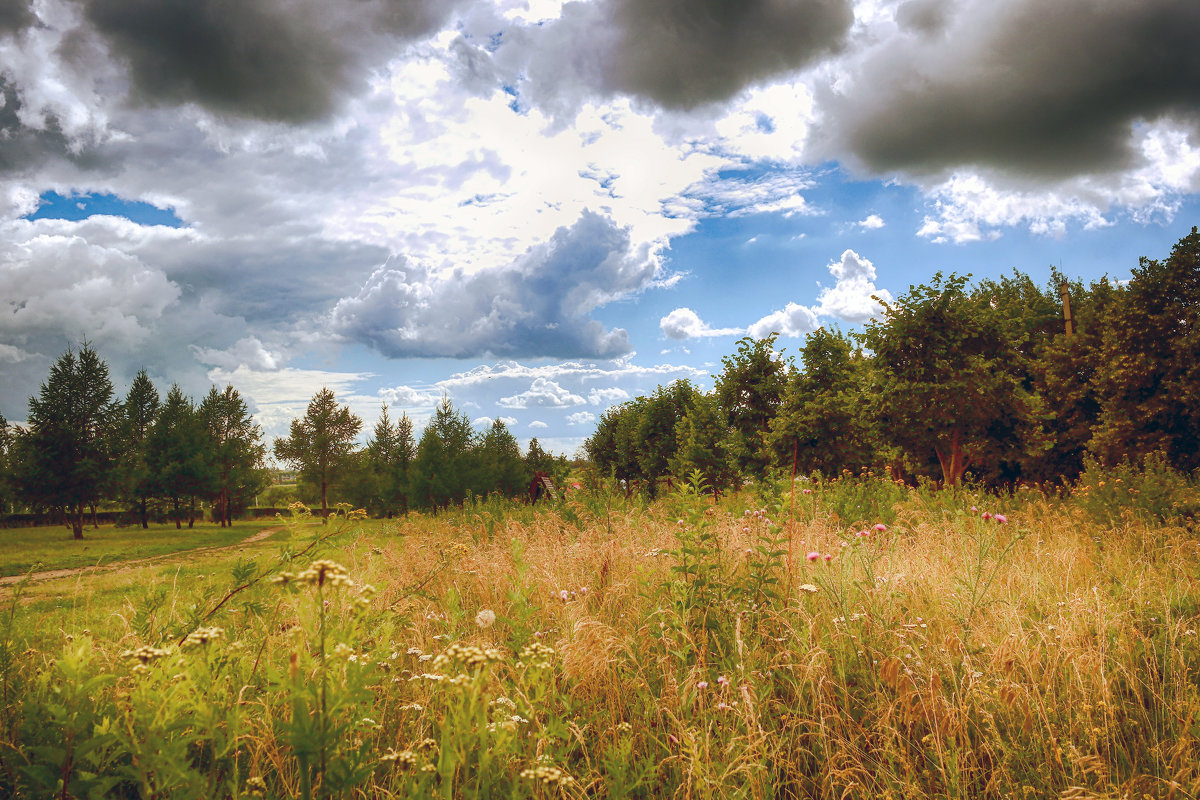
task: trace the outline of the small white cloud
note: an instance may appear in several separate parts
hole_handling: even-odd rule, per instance
[[[569,425],[580,425],[593,423],[596,418],[594,414],[586,411],[582,411],[568,415],[566,419]]]
[[[762,318],[750,326],[747,331],[752,336],[756,338],[763,338],[774,332],[786,337],[798,337],[816,330],[820,325],[816,313],[810,308],[790,301],[784,309],[772,313]]]
[[[881,312],[882,306],[872,296],[877,296],[888,303],[892,298],[888,291],[875,287],[876,271],[872,262],[852,250],[848,249],[842,253],[841,258],[828,264],[829,273],[837,280],[834,286],[823,289],[818,298],[817,313],[853,323],[865,322]]]
[[[0,362],[15,364],[33,357],[34,355],[14,346],[0,343]]]
[[[208,365],[233,370],[241,366],[260,371],[274,371],[283,367],[283,360],[280,355],[269,350],[257,337],[249,336],[237,341],[233,346],[224,349],[208,348],[190,345],[190,348],[199,362]]]
[[[740,328],[710,328],[692,309],[681,306],[660,319],[660,328],[667,337],[671,339],[681,340],[693,338],[737,335],[746,332]]]
[[[872,214],[855,224],[862,230],[876,230],[885,227],[886,223],[878,214]]]
[[[610,387],[608,388],[594,388],[589,391],[588,396],[588,403],[595,405],[605,405],[629,399],[630,395],[627,391],[616,387]]]
[[[540,420],[534,420],[529,423],[527,427],[537,429],[542,429],[549,428],[548,424]]]
[[[430,409],[436,406],[442,398],[442,394],[436,391],[416,389],[405,385],[382,389],[378,391],[379,398],[387,404],[401,408],[419,408]]]
[[[561,386],[555,381],[540,377],[535,379],[528,390],[519,394],[501,398],[497,403],[502,407],[522,409],[533,407],[547,407],[558,408],[582,405],[586,402],[582,396],[573,393]]]

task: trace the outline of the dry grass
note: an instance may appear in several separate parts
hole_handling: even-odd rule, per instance
[[[710,605],[691,607],[674,571],[681,528],[675,500],[654,505],[581,499],[545,513],[487,505],[434,517],[417,516],[348,535],[323,554],[379,590],[365,616],[335,608],[342,638],[388,670],[366,676],[357,711],[380,723],[376,730],[355,732],[363,759],[435,738],[442,752],[432,783],[376,766],[347,797],[472,796],[472,781],[485,781],[497,796],[918,798],[1033,797],[1090,798],[1195,797],[1200,793],[1200,596],[1197,543],[1184,528],[1126,519],[1115,528],[1096,527],[1074,505],[1029,492],[1004,500],[912,493],[892,508],[889,531],[864,539],[818,507],[792,524],[790,568],[778,571],[782,597],[756,600],[746,592],[751,549],[767,524],[742,514],[752,497],[731,497],[701,517],[720,545],[705,554],[721,577]],[[281,794],[297,789],[301,769],[285,733],[292,717],[281,682],[314,632],[309,599],[263,586],[260,598],[269,611],[233,607],[220,621],[248,654],[231,691],[254,709],[242,737],[233,785],[264,775]],[[431,668],[407,650],[437,655],[453,642],[498,647],[507,654],[466,690],[407,678]],[[123,617],[111,619],[96,669],[120,671],[118,653],[146,636]],[[491,741],[477,723],[494,717],[497,697],[509,698],[529,722]],[[533,641],[554,647],[553,668],[535,681],[515,655]],[[540,785],[518,776],[545,755],[574,778],[572,783]],[[450,764],[444,753],[469,741],[474,748],[494,749],[498,767],[475,754]],[[1007,514],[1008,524],[985,522],[966,508],[974,501]],[[26,663],[49,664],[57,652],[45,635]],[[494,627],[477,629],[474,615],[486,607],[498,615]],[[809,549],[836,555],[829,563],[803,559]],[[175,587],[174,608],[185,608],[189,589]],[[112,691],[129,691],[125,678]]]

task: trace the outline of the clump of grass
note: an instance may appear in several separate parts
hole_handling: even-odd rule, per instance
[[[618,495],[584,494],[538,512],[488,499],[456,511],[377,524],[348,519],[314,536],[298,508],[291,536],[273,558],[229,562],[219,576],[182,578],[154,593],[152,625],[118,607],[85,635],[77,615],[10,602],[0,629],[0,794],[22,797],[733,797],[862,798],[1195,796],[1200,790],[1199,592],[1193,568],[1198,546],[1185,527],[1138,514],[1097,525],[1083,505],[1027,488],[1005,497],[911,489],[870,474],[769,487],[712,501],[697,483],[650,505]]]

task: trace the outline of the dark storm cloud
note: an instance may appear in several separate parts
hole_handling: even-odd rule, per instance
[[[854,19],[851,4],[844,0],[613,0],[610,4],[612,20],[619,32],[618,47],[611,55],[608,78],[615,87],[649,98],[667,106],[685,108],[730,97],[754,81],[796,69],[838,48]]]
[[[31,24],[34,20],[34,15],[30,9],[28,0],[0,0],[0,33],[15,32]]]
[[[567,3],[559,20],[530,29],[511,32],[496,58],[510,73],[526,76],[528,97],[535,105],[568,111],[585,97],[596,94],[627,93],[667,107],[685,109],[730,98],[750,84],[803,67],[839,49],[854,19],[850,0],[599,0],[588,3]]]
[[[416,37],[432,31],[456,4],[439,0],[348,0],[338,3],[309,0],[86,0],[87,19],[110,42],[114,54],[128,63],[135,99],[150,104],[178,104],[194,102],[216,112],[245,117],[294,122],[320,118],[335,109],[343,93],[353,91],[363,82],[372,59],[385,57],[395,39]]]
[[[586,212],[573,227],[559,229],[549,241],[535,247],[507,268],[434,280],[419,266],[404,263],[382,266],[368,280],[356,296],[339,300],[332,314],[332,330],[342,338],[367,344],[388,357],[472,357],[485,356],[616,357],[630,350],[625,330],[608,330],[588,315],[596,306],[645,287],[655,275],[655,265],[645,252],[631,252],[629,234],[597,214]]]
[[[822,105],[828,122],[822,133],[827,156],[849,151],[872,170],[930,173],[961,165],[983,165],[1013,172],[1051,177],[1122,169],[1132,164],[1131,135],[1135,123],[1171,117],[1195,124],[1200,105],[1200,4],[1193,0],[1063,0],[1051,3],[1027,0],[1002,5],[983,1],[957,7],[947,23],[945,6],[923,1],[902,6],[896,18],[903,32],[883,43],[852,71],[853,87],[844,95],[825,92]]]
[[[71,141],[64,133],[58,119],[51,114],[47,115],[40,127],[32,127],[21,119],[22,100],[18,91],[5,77],[0,76],[0,157],[0,175],[11,176],[31,173],[46,162],[55,159],[66,159],[78,167],[85,169],[96,167],[104,161],[96,148],[80,141]]]

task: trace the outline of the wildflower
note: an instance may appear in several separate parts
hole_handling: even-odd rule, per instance
[[[309,567],[296,576],[296,581],[309,583],[321,587],[327,584],[334,587],[341,586],[352,586],[353,582],[349,578],[348,573],[344,567],[330,560],[323,559],[312,562]]]
[[[728,687],[729,681],[727,677],[723,676],[718,676],[717,681],[718,684],[723,687]]]
[[[570,595],[568,591],[564,589],[559,592],[559,597],[562,602],[566,602],[570,599]]]
[[[973,504],[970,508],[971,513],[976,513],[979,509],[975,506]]]
[[[716,709],[722,711],[726,711],[731,709],[731,706],[726,702],[722,701],[716,705]]]
[[[550,765],[541,765],[534,768],[528,768],[521,771],[520,777],[535,780],[545,785],[568,786],[574,784],[574,779],[558,768]]]
[[[677,520],[677,525],[681,527],[685,525],[685,521],[681,518]]]
[[[812,494],[812,490],[807,488],[803,490],[802,489],[802,494],[806,495],[810,495]]]
[[[1005,515],[1001,514],[994,514],[993,519],[998,523],[1003,524],[1007,524],[1007,519]]]
[[[696,683],[696,688],[702,691],[708,688],[708,682],[703,680]]]
[[[982,516],[981,514],[983,520],[986,521],[990,519],[992,515],[988,512],[983,512]]]
[[[392,748],[388,748],[386,752],[381,756],[380,760],[385,763],[392,763],[403,769],[407,769],[415,766],[417,762],[417,757],[415,753],[410,750],[397,751]]]
[[[877,532],[882,533],[887,531],[887,526],[882,523],[877,523],[873,526],[873,530]]]
[[[496,621],[496,616],[493,610],[488,609],[484,609],[479,611],[475,618],[476,625],[481,629],[486,629],[491,627]]]
[[[820,553],[816,551],[811,551],[806,555],[806,559],[810,562],[816,562],[820,557]]]
[[[160,658],[169,655],[169,651],[165,649],[157,648],[148,645],[144,645],[134,650],[122,653],[122,658],[133,658],[142,665],[147,665]]]
[[[824,560],[828,563],[832,560],[833,556],[833,555],[828,553],[824,555]]]
[[[224,629],[219,627],[209,627],[205,628],[199,628],[187,635],[182,644],[184,648],[200,645],[205,645],[217,639],[223,638],[224,634]]]
[[[267,790],[267,786],[265,780],[257,776],[247,778],[246,785],[246,791],[253,797],[264,797]]]
[[[819,591],[818,587],[812,584],[806,583],[802,584],[798,587],[800,591],[811,594],[815,594]]]
[[[633,729],[631,724],[627,722],[623,721],[616,726],[616,731],[619,733],[631,733]]]

